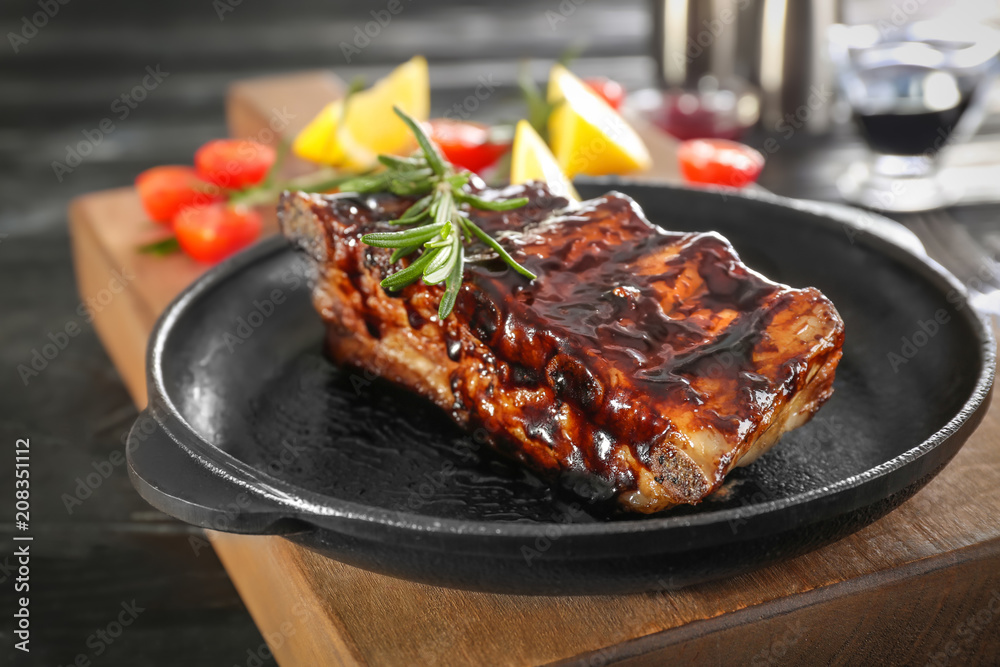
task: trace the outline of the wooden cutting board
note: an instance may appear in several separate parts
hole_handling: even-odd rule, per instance
[[[340,564],[278,538],[209,533],[209,537],[280,665],[527,665],[560,663],[589,665],[731,664],[996,664],[1000,659],[1000,406],[991,406],[982,425],[950,465],[924,489],[888,516],[842,541],[798,558],[746,575],[671,593],[594,597],[522,597],[454,591],[395,579]],[[125,188],[83,196],[71,204],[70,217],[79,290],[84,301],[95,300],[96,328],[138,407],[146,403],[144,360],[146,342],[156,318],[173,297],[205,269],[181,256],[158,258],[136,254],[135,247],[163,233],[144,217],[134,190]],[[230,91],[228,115],[233,135],[269,139],[265,128],[281,126],[270,134],[293,135],[327,101],[340,93],[340,83],[329,73],[316,72],[237,83]],[[672,143],[644,128],[658,164],[650,178],[674,179]],[[111,295],[120,282],[126,289]]]

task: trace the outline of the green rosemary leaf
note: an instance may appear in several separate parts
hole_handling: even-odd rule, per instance
[[[379,155],[377,160],[389,169],[407,170],[424,168],[428,166],[426,160],[416,157],[404,157],[388,155]]]
[[[423,278],[423,282],[428,285],[435,285],[444,281],[452,272],[454,262],[450,261],[443,266],[435,268],[433,272],[424,274]],[[443,255],[448,251],[445,251],[441,253]]]
[[[276,149],[276,158],[267,172],[259,187],[264,188],[270,188],[273,184],[278,174],[283,167],[288,154],[291,148],[291,142],[286,139],[282,139],[279,143]]]
[[[327,192],[339,187],[344,183],[359,178],[355,173],[349,176],[339,175],[334,169],[324,168],[284,182],[276,182],[266,186],[262,185],[254,186],[230,195],[229,202],[234,205],[240,204],[250,206],[273,204],[277,201],[282,191],[289,190],[304,192]]]
[[[442,239],[448,239],[451,235],[453,228],[453,224],[450,220],[445,222],[445,226],[441,230],[439,233]]]
[[[395,225],[409,225],[418,223],[426,218],[430,215],[429,208],[432,202],[432,195],[426,195],[412,205],[397,219],[388,221],[388,224]]]
[[[434,220],[436,224],[443,224],[453,217],[454,205],[453,197],[450,190],[442,190],[438,195],[435,205],[431,209]]]
[[[470,220],[465,223],[471,231],[484,243],[491,248],[508,264],[516,271],[522,275],[534,280],[537,276],[516,262],[498,242],[487,234],[474,223]]]
[[[340,176],[342,177],[334,177],[327,180],[308,184],[297,188],[300,191],[309,193],[310,192],[327,192],[335,188],[339,188],[350,179],[356,178],[354,176],[348,177]]]
[[[387,221],[387,224],[394,225],[413,225],[421,223],[429,217],[428,211],[424,210],[414,217],[408,218],[403,218]]]
[[[390,182],[390,178],[387,172],[381,173],[369,176],[362,176],[349,179],[341,183],[340,188],[342,192],[356,192],[364,194],[379,192],[387,190]]]
[[[435,249],[423,253],[407,267],[385,278],[380,284],[384,289],[393,290],[398,290],[416,281],[421,275],[425,267],[440,253],[440,249]]]
[[[525,61],[518,67],[517,84],[527,107],[529,123],[543,139],[547,141],[547,133],[548,119],[554,107],[549,103],[532,76],[529,64]]]
[[[150,254],[156,256],[165,256],[181,251],[179,243],[175,237],[172,236],[165,239],[142,245],[137,248],[138,252],[145,254]]]
[[[454,307],[458,295],[461,288],[464,271],[464,247],[460,242],[457,246],[457,257],[452,267],[452,271],[446,279],[446,290],[439,304],[439,319],[444,320],[450,314]]]
[[[444,227],[446,223],[427,225],[397,232],[384,232],[367,234],[362,237],[362,242],[375,247],[394,248],[406,247],[431,240]]]
[[[428,193],[433,189],[434,185],[429,179],[425,178],[410,179],[398,178],[393,178],[389,180],[388,190],[394,194],[405,197],[410,196],[424,195]]]
[[[519,208],[527,204],[529,200],[526,197],[514,198],[506,200],[487,200],[472,194],[462,192],[455,195],[456,199],[480,210],[499,211],[506,211]]]
[[[581,39],[577,39],[567,46],[558,57],[557,62],[567,68],[569,68],[572,62],[578,59],[587,48],[586,40]]]
[[[444,247],[452,244],[451,233],[452,235],[453,226],[451,222],[447,221],[438,233],[440,238],[441,239],[436,241],[432,240],[425,243],[425,247],[431,248],[438,247]]]
[[[419,245],[414,245],[412,246],[402,247],[395,249],[390,258],[390,263],[392,264],[396,262],[400,259],[409,255],[419,249]]]
[[[409,169],[390,171],[390,182],[399,181],[403,182],[416,181],[428,181],[434,174],[433,170],[429,167],[425,166],[418,169]]]
[[[345,123],[354,95],[364,89],[365,85],[365,78],[359,75],[354,77],[349,84],[340,107],[339,118],[338,116],[337,127],[343,127]],[[327,141],[326,148],[328,150],[335,149],[337,140],[337,133],[333,131]]]
[[[422,249],[421,254],[406,267],[384,279],[381,284],[385,290],[397,290],[420,279],[427,285],[445,283],[446,288],[439,304],[439,315],[443,319],[451,313],[460,291],[464,274],[465,244],[479,239],[493,250],[518,273],[533,279],[534,275],[518,263],[493,239],[473,223],[463,205],[480,210],[507,211],[523,206],[529,201],[524,197],[505,201],[488,200],[465,190],[473,175],[467,171],[458,171],[443,158],[438,148],[417,121],[396,106],[395,111],[416,137],[422,153],[410,157],[380,156],[378,161],[386,168],[384,172],[355,178],[341,184],[341,190],[365,193],[387,191],[398,195],[420,197],[397,219],[389,222],[394,225],[413,225],[408,229],[396,232],[383,232],[364,235],[361,240],[368,245],[394,249],[389,261],[393,263]]]
[[[432,201],[432,195],[427,195],[414,203],[400,216],[399,220],[415,219],[423,216],[427,211]]]
[[[441,249],[439,253],[432,262],[427,265],[424,270],[423,281],[427,284],[437,284],[443,281],[452,271],[452,266],[458,255],[454,252],[455,244],[449,240],[448,246]]]
[[[340,127],[344,125],[348,110],[353,97],[357,93],[362,91],[365,86],[365,78],[359,75],[354,77],[350,82],[344,96],[341,106],[337,126]],[[331,138],[331,142],[335,141],[336,132]]]
[[[396,105],[393,110],[407,125],[413,133],[421,149],[428,164],[435,174],[441,176],[445,176],[448,170],[445,161],[436,145],[427,135],[419,123]]]

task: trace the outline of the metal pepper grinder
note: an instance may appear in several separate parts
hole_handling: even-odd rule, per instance
[[[760,121],[765,131],[782,134],[799,131],[820,132],[827,130],[831,121],[830,112],[834,99],[833,72],[827,48],[827,31],[839,18],[838,0],[652,0],[653,52],[661,87],[695,89],[706,75],[721,80],[740,78],[757,87],[760,93]]]

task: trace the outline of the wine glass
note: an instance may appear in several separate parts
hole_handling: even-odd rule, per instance
[[[941,150],[950,144],[967,140],[975,133],[983,117],[983,93],[997,69],[997,54],[1000,50],[1000,33],[984,25],[956,26],[954,21],[921,21],[889,32],[872,25],[849,26],[837,25],[830,30],[831,54],[838,71],[839,85],[871,153],[867,159],[851,165],[836,183],[844,199],[871,208],[898,212],[936,209],[954,203],[963,193],[944,188],[937,177]]]

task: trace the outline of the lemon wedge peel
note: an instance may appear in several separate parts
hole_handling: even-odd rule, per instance
[[[429,79],[426,58],[416,56],[395,69],[368,89],[356,93],[350,97],[345,111],[342,100],[331,102],[296,136],[292,148],[295,155],[312,162],[345,168],[354,171],[363,171],[376,167],[378,154],[403,155],[416,148],[411,132],[392,109],[397,106],[419,121],[428,120],[430,104]]]
[[[521,119],[516,126],[511,156],[511,184],[522,184],[532,180],[545,181],[553,194],[567,198],[572,202],[578,202],[580,198],[570,180],[565,174],[554,156],[544,141],[527,120]]]
[[[548,130],[553,153],[564,173],[570,177],[580,174],[595,176],[626,173],[648,169],[653,163],[644,142],[624,118],[563,65],[557,64],[551,68],[547,93],[548,103],[556,105],[549,117]]]

